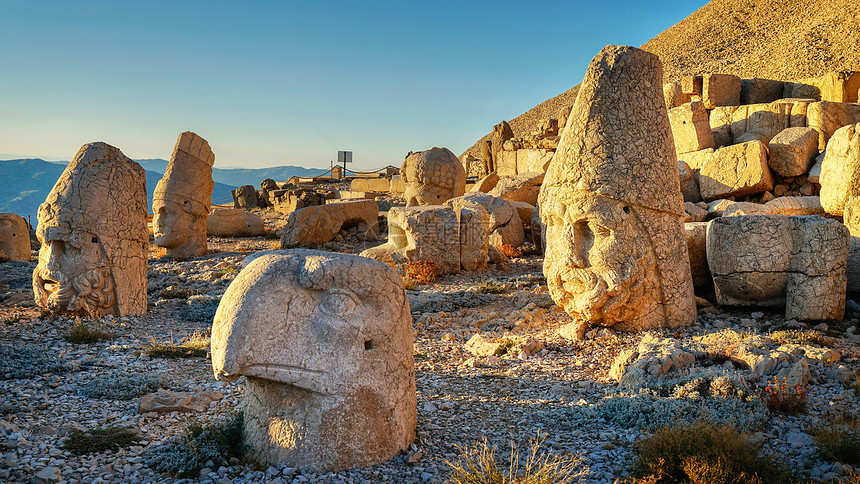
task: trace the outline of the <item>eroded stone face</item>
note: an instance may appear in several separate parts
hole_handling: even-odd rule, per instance
[[[658,317],[659,288],[655,287],[655,257],[647,241],[647,232],[631,205],[592,193],[583,192],[569,196],[547,197],[545,204],[541,206],[547,241],[546,258],[558,262],[544,267],[549,290],[569,315],[594,323],[613,326],[630,321]],[[651,320],[650,324],[660,324]]]
[[[546,238],[544,269],[551,297],[573,317],[623,330],[633,330],[690,325],[696,319],[692,284],[683,225],[680,220],[684,214],[675,149],[663,98],[661,64],[655,55],[631,47],[607,46],[592,60],[554,157],[541,188],[539,202]]]
[[[185,258],[203,255],[207,250],[207,216],[211,203],[211,195],[214,184],[211,174],[215,156],[205,139],[191,132],[183,132],[179,136],[165,174],[156,187],[153,202],[153,230],[156,245],[167,248],[167,255],[176,258]]]
[[[12,213],[0,213],[0,257],[10,260],[25,261],[30,260],[31,255],[30,238],[28,225],[24,218],[19,215]]]
[[[401,173],[407,186],[404,195],[407,207],[419,205],[436,205],[444,203],[448,199],[463,195],[465,191],[465,170],[457,157],[449,150],[445,148],[432,148],[432,149],[411,154],[403,162]]]
[[[83,146],[61,176],[39,209],[37,235],[41,243],[38,265],[33,274],[33,285],[36,303],[42,307],[58,313],[83,313],[91,316],[141,314],[146,311],[146,245],[148,240],[145,177],[142,167],[122,154],[118,149],[104,143],[92,143]]]
[[[385,264],[358,256],[307,250],[292,250],[271,252],[250,262],[228,288],[216,313],[212,333],[212,358],[215,377],[225,381],[246,375],[248,381],[245,404],[245,443],[250,446],[256,459],[268,465],[287,466],[325,472],[372,465],[387,460],[408,447],[415,437],[416,409],[410,309],[401,280],[396,271]]]

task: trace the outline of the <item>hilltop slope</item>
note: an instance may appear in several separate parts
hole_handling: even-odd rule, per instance
[[[860,70],[860,3],[855,0],[713,0],[683,20],[656,36],[641,47],[659,55],[664,64],[664,81],[676,81],[686,74],[711,72],[733,74],[746,78],[759,77],[783,80],[795,80],[822,75],[829,71]],[[538,105],[509,122],[516,136],[521,136],[536,128],[542,120],[555,116],[562,106],[573,104],[579,89],[575,87]],[[477,156],[479,151],[477,142],[466,152]]]

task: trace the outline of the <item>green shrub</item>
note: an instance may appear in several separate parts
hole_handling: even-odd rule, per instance
[[[82,455],[96,453],[100,453],[108,450],[115,451],[138,443],[141,439],[140,435],[135,431],[128,428],[116,426],[110,426],[106,427],[100,427],[87,430],[73,430],[63,442],[61,448],[69,451],[76,455]]]
[[[688,425],[668,426],[660,429],[652,436],[637,443],[637,457],[634,474],[626,482],[646,484],[677,483],[708,484],[738,483],[742,484],[787,483],[796,481],[786,470],[760,454],[761,444],[752,442],[748,435],[728,426],[720,426],[704,421]]]
[[[86,397],[110,400],[128,400],[148,394],[157,391],[163,384],[161,377],[158,375],[136,374],[128,374],[116,373],[95,380],[83,385],[79,389],[79,393]]]
[[[189,424],[182,435],[172,437],[163,444],[147,449],[143,457],[144,464],[160,473],[167,473],[182,477],[196,477],[210,459],[216,467],[227,464],[231,458],[243,458],[245,451],[243,441],[244,425],[243,414],[238,412],[229,417],[204,426],[197,423]]]
[[[583,478],[589,473],[589,468],[583,464],[582,458],[577,455],[560,455],[541,450],[543,439],[539,437],[532,439],[524,465],[519,461],[520,450],[517,444],[511,442],[511,457],[506,466],[500,466],[494,450],[488,446],[486,439],[464,449],[458,447],[462,455],[457,462],[446,462],[452,469],[447,481],[451,484],[548,484],[582,482]]]

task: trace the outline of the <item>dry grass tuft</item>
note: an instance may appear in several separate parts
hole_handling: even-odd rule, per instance
[[[787,330],[775,331],[769,335],[772,342],[779,345],[788,344],[816,344],[820,346],[832,346],[833,340],[814,330],[798,330]]]
[[[413,261],[404,265],[404,278],[418,284],[429,284],[438,280],[441,276],[441,271],[437,265],[431,261]]]
[[[836,411],[830,413],[815,426],[808,430],[815,440],[820,457],[829,461],[835,461],[845,464],[856,465],[860,464],[860,418],[843,411]]]
[[[525,464],[521,464],[519,457],[520,450],[518,445],[511,441],[511,456],[507,469],[500,467],[494,449],[488,446],[486,439],[468,448],[459,448],[462,454],[460,460],[455,463],[445,462],[453,469],[446,482],[453,484],[548,484],[581,482],[589,472],[589,468],[583,464],[582,458],[577,455],[557,455],[541,450],[543,439],[539,436],[531,440]]]
[[[87,430],[76,430],[72,431],[62,444],[62,448],[76,455],[81,455],[104,452],[108,450],[115,451],[135,444],[141,440],[140,434],[128,428],[116,426],[110,426],[108,427],[100,427]]]
[[[64,338],[69,342],[75,344],[89,344],[112,340],[115,336],[111,332],[104,330],[102,324],[92,324],[77,319],[75,324],[71,327],[70,331]]]
[[[150,344],[146,346],[142,347],[141,351],[151,357],[172,358],[183,358],[206,357],[210,347],[211,340],[207,335],[198,332],[184,339],[178,343],[173,341],[158,342],[155,338],[150,337]]]

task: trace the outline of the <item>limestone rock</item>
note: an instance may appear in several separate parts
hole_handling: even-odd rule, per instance
[[[692,222],[690,223],[685,223],[685,230],[691,273],[694,286],[698,287],[706,285],[711,283],[711,275],[708,266],[706,248],[706,242],[707,222]]]
[[[219,237],[248,237],[261,236],[265,234],[265,230],[262,218],[256,214],[237,209],[214,209],[209,212],[207,223],[207,230],[209,235]]]
[[[764,204],[764,209],[765,213],[775,215],[789,215],[793,216],[810,215],[825,215],[825,213],[818,196],[783,196],[770,201]]]
[[[169,162],[163,177],[156,186],[153,197],[153,228],[155,244],[165,248],[168,256],[176,258],[186,258],[204,255],[207,251],[207,216],[210,209],[213,186],[212,172],[215,156],[207,141],[193,132],[184,132],[179,135]]]
[[[524,174],[538,172],[545,173],[554,155],[554,150],[546,149],[520,149],[516,151],[516,173],[511,173],[507,176],[513,176],[516,174]]]
[[[465,350],[475,356],[486,356],[503,354],[502,345],[502,341],[494,341],[486,336],[481,334],[474,334],[465,344]]]
[[[223,393],[215,391],[193,392],[180,392],[160,391],[142,397],[141,401],[138,408],[138,413],[146,413],[150,412],[163,413],[176,411],[181,412],[205,412],[209,403],[223,399]]]
[[[295,211],[290,214],[281,233],[281,248],[287,248],[302,244],[319,244],[331,241],[342,229],[364,224],[369,228],[360,236],[365,240],[372,241],[377,239],[379,233],[378,216],[378,208],[375,200],[354,200],[307,207]]]
[[[362,251],[361,256],[387,262],[399,263],[404,262],[427,261],[435,263],[443,273],[457,273],[461,269],[460,225],[456,213],[450,206],[428,205],[408,208],[392,207],[388,212],[388,243]]]
[[[844,206],[843,215],[844,224],[849,230],[850,235],[849,252],[847,259],[846,273],[847,277],[847,289],[853,292],[860,291],[860,197],[851,197]]]
[[[784,86],[785,82],[775,80],[759,78],[754,78],[750,79],[741,79],[740,104],[745,105],[751,104],[768,103],[775,101],[783,97]]]
[[[29,261],[31,257],[31,248],[29,227],[25,219],[19,215],[12,213],[0,213],[0,257],[8,260],[21,261]]]
[[[743,196],[764,192],[773,189],[773,179],[767,163],[767,149],[765,144],[759,141],[751,141],[746,143],[723,147],[716,151],[713,156],[706,161],[699,174],[699,186],[701,195],[705,202],[721,198]]]
[[[147,244],[148,240],[145,172],[141,166],[124,155],[119,149],[101,142],[85,144],[68,165],[39,209],[37,235],[41,245],[38,265],[33,274],[33,286],[37,305],[54,312],[87,314],[94,317],[110,314],[118,316],[143,314],[147,307]]]
[[[735,106],[740,104],[741,87],[741,80],[738,76],[725,74],[706,74],[702,76],[702,102],[705,108],[712,109],[718,106]]]
[[[714,148],[714,137],[708,119],[708,114],[701,102],[691,102],[668,110],[668,114],[677,153],[684,153],[698,151],[709,148]]]
[[[215,316],[212,329],[212,363],[216,380],[232,380],[244,375],[247,380],[244,407],[244,442],[259,463],[279,467],[286,466],[323,473],[379,464],[406,450],[415,438],[417,420],[411,316],[401,278],[393,268],[382,263],[353,255],[307,250],[291,250],[259,257],[244,268],[225,292]]]
[[[524,230],[522,221],[517,211],[509,201],[490,195],[481,193],[470,193],[465,196],[450,200],[445,205],[456,207],[463,203],[472,203],[482,206],[490,216],[489,237],[489,244],[497,246],[508,244],[517,247],[521,246],[525,240]]]
[[[727,122],[730,133],[731,143],[735,144],[755,140],[759,140],[766,144],[781,131],[790,127],[806,127],[806,114],[810,100],[795,100],[783,99],[771,103],[740,106],[733,108],[725,108],[719,111],[715,109],[711,114],[711,125],[713,130],[715,122],[724,124],[717,129],[723,134],[726,127]]]
[[[499,154],[503,149],[504,142],[514,137],[513,131],[508,122],[503,120],[498,124],[493,127],[492,138],[492,151],[494,159],[499,156]],[[449,197],[452,198],[456,196],[462,195],[462,192]],[[441,200],[440,203],[445,200]]]
[[[821,169],[826,152],[826,151],[820,153],[816,156],[813,164],[809,171],[807,179],[809,183],[818,184],[820,185],[820,179]]]
[[[791,177],[806,174],[812,160],[818,153],[818,134],[815,129],[802,127],[790,127],[782,131],[773,138],[768,145],[768,164],[773,171],[784,177]]]
[[[610,377],[625,386],[633,386],[641,381],[641,376],[646,376],[652,379],[664,377],[674,370],[675,371],[689,367],[695,362],[695,355],[684,350],[679,341],[673,338],[662,338],[646,334],[640,342],[636,350],[623,350],[614,361],[610,370]]]
[[[680,106],[691,101],[689,94],[684,94],[680,83],[673,82],[671,83],[665,83],[663,87],[664,96],[667,110]]]
[[[692,222],[701,222],[706,220],[708,214],[707,210],[700,207],[698,205],[691,202],[684,202],[685,215],[684,220],[685,223]]]
[[[533,172],[531,173],[524,173],[513,177],[500,179],[494,188],[489,193],[490,195],[510,201],[515,202],[524,202],[534,206],[537,202],[538,196],[544,177],[544,172]]]
[[[702,201],[698,180],[698,173],[693,171],[683,160],[678,160],[679,172],[679,178],[682,195],[685,202],[691,202],[696,203]]]
[[[623,330],[692,325],[696,315],[686,242],[681,221],[684,211],[678,176],[677,161],[662,91],[662,67],[656,55],[632,47],[607,46],[591,61],[555,156],[549,167],[540,195],[541,218],[546,228],[546,253],[544,271],[552,298],[573,317]]]
[[[532,212],[530,224],[531,239],[538,251],[540,251],[543,255],[545,246],[544,239],[545,232],[543,229],[543,225],[541,221],[540,210],[539,205],[536,205]]]
[[[448,149],[435,147],[429,150],[413,153],[406,157],[401,168],[401,174],[406,184],[406,191],[404,195],[408,207],[419,205],[436,205],[465,193],[465,170],[457,157]]]
[[[685,162],[692,172],[697,174],[709,159],[714,156],[714,149],[710,148],[698,151],[685,153],[678,155],[679,161]]]
[[[821,185],[820,199],[822,205],[826,212],[833,215],[841,216],[846,202],[851,198],[860,194],[860,123],[845,126],[835,131],[827,146],[826,155],[823,159],[819,181]]]
[[[809,320],[840,319],[844,313],[846,282],[845,269],[848,252],[848,230],[837,221],[815,216],[750,215],[737,217],[722,217],[709,222],[707,237],[707,254],[709,267],[712,272],[718,301],[723,305],[752,306],[786,306],[786,319]]]
[[[234,203],[234,208],[239,209],[247,210],[259,207],[258,193],[253,185],[246,185],[239,187],[235,190],[231,191]]]
[[[694,75],[692,76],[684,76],[681,81],[681,89],[683,93],[693,96],[697,96],[701,97],[703,89],[703,77],[699,75]]]
[[[819,151],[825,150],[830,139],[836,131],[846,125],[860,123],[860,104],[822,101],[810,104],[807,110],[807,123],[809,127],[816,129],[819,134],[819,140],[818,147]]]
[[[489,193],[498,183],[500,179],[496,173],[491,173],[478,180],[475,184],[469,191],[472,192],[478,192]]]

